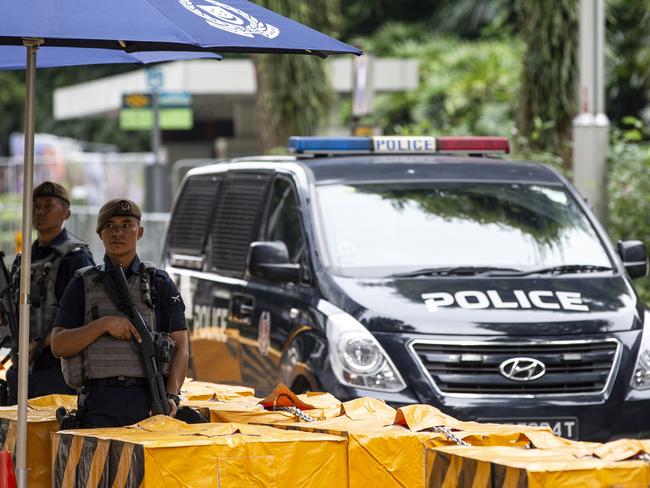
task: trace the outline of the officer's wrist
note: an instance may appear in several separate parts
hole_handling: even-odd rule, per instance
[[[167,399],[171,400],[175,403],[177,407],[179,406],[182,400],[184,400],[185,399],[181,396],[183,395],[178,395],[171,393],[167,393],[166,395]]]

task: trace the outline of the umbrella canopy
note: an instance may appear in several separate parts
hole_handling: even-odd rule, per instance
[[[25,68],[26,72],[25,150],[22,226],[23,236],[31,235],[32,209],[34,134],[35,76],[38,50],[52,47],[81,48],[77,64],[92,63],[92,57],[86,49],[113,49],[130,53],[150,51],[188,51],[315,54],[322,57],[337,53],[362,54],[359,50],[245,0],[22,0],[3,3],[0,19],[0,45],[26,46]],[[18,421],[16,455],[16,469],[19,487],[27,487],[26,455],[27,385],[30,307],[29,302],[31,251],[29,239],[24,238],[22,248],[20,299]]]
[[[112,64],[124,64],[128,63],[139,64],[146,64],[167,61],[197,59],[223,59],[220,55],[209,52],[155,51],[127,53],[123,51],[113,49],[60,47],[51,47],[43,46],[38,50],[37,63],[37,68],[45,68],[87,65]],[[26,68],[25,50],[24,46],[6,46],[0,45],[0,70],[22,70]]]
[[[0,20],[0,43],[22,45],[22,38],[30,37],[43,39],[46,46],[78,46],[123,49],[127,51],[162,50],[188,50],[188,46],[225,52],[281,52],[326,55],[337,53],[362,54],[355,48],[245,0],[66,0],[22,0],[4,3]]]

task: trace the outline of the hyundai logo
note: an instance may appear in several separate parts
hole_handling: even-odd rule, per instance
[[[546,366],[540,361],[536,359],[525,357],[515,357],[502,362],[499,367],[500,373],[506,378],[515,381],[526,382],[533,381],[542,377],[546,371]]]

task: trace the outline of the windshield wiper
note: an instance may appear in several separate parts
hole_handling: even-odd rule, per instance
[[[594,265],[580,265],[576,264],[574,265],[563,265],[548,267],[513,273],[494,273],[493,276],[526,276],[536,274],[548,274],[559,275],[566,274],[589,273],[609,271],[613,270],[611,267]]]
[[[522,273],[520,269],[502,267],[480,266],[458,266],[454,267],[447,267],[425,268],[412,271],[391,274],[390,277],[407,277],[430,276],[473,276],[495,272],[512,272],[513,274]]]

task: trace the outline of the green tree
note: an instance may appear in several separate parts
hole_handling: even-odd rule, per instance
[[[12,72],[0,72],[0,155],[8,154],[8,144],[9,134],[20,129],[24,124],[24,80],[20,73]]]
[[[607,72],[606,76],[607,86],[607,113],[614,125],[624,127],[623,119],[628,116],[648,119],[647,109],[650,98],[650,28],[650,0],[607,0]]]
[[[518,9],[521,26],[521,36],[526,47],[523,62],[518,126],[521,134],[528,139],[534,148],[554,151],[563,157],[566,169],[570,166],[571,156],[571,123],[577,111],[578,1],[574,0],[538,1],[518,0]]]
[[[257,99],[261,146],[265,152],[279,146],[285,146],[289,135],[307,135],[313,132],[327,113],[333,97],[326,63],[321,59],[311,56],[300,56],[284,54],[265,54],[254,56],[258,90]],[[309,2],[297,2],[293,0],[264,0],[259,3],[263,6],[322,32],[335,35],[334,31],[340,16],[339,0],[313,0]]]

